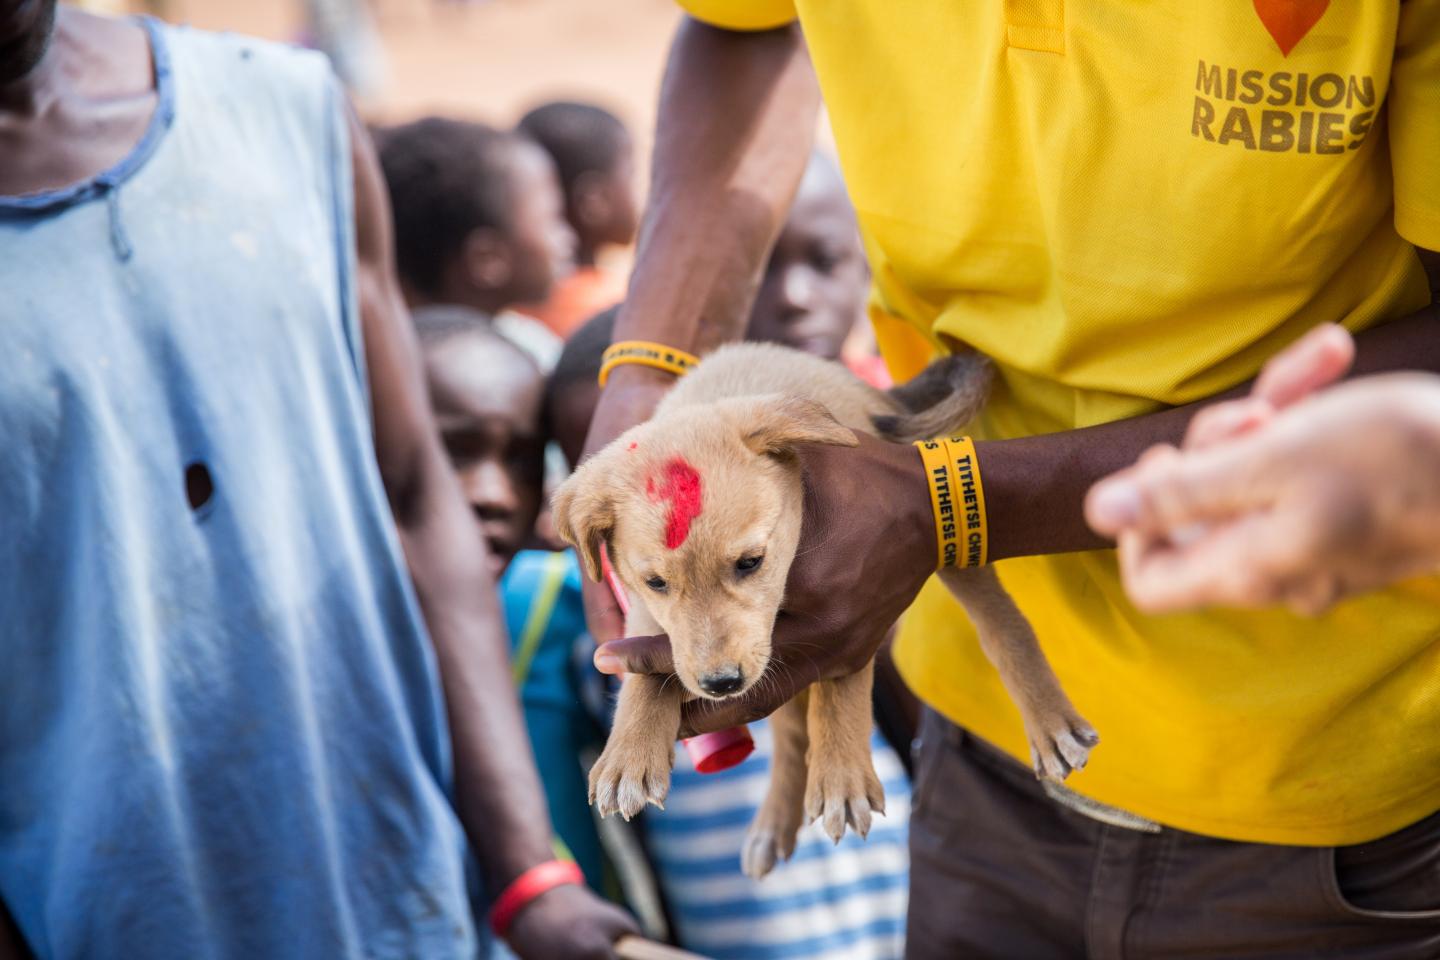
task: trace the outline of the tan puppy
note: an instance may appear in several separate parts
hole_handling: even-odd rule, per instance
[[[953,433],[976,414],[988,388],[989,364],[973,355],[940,360],[908,385],[886,394],[869,387],[839,364],[771,344],[738,344],[717,350],[672,389],[649,422],[633,428],[581,465],[554,496],[554,518],[559,534],[576,547],[588,575],[599,580],[602,544],[630,597],[627,635],[668,634],[678,679],[630,674],[623,684],[612,734],[590,774],[590,798],[603,815],[633,816],[648,802],[664,805],[684,699],[736,697],[765,682],[773,628],[800,535],[803,493],[796,444],[819,443],[854,446],[856,428],[902,440]],[[815,683],[774,713],[775,753],[769,792],[750,830],[741,859],[748,874],[762,876],[792,853],[802,822],[822,817],[825,831],[838,842],[848,824],[863,836],[885,801],[869,752],[873,666],[851,676]],[[1083,765],[1098,737],[1068,701],[1031,631],[990,568],[942,571],[941,577],[973,619],[986,652],[1021,711],[1039,775],[1059,779]]]

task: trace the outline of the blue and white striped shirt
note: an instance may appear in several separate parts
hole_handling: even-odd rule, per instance
[[[741,872],[740,853],[747,828],[765,794],[773,745],[768,721],[750,725],[757,749],[741,766],[716,774],[697,774],[685,751],[679,749],[666,808],[646,813],[651,849],[683,946],[719,960],[896,960],[903,955],[908,885],[908,824],[911,787],[897,755],[878,734],[871,738],[876,770],[885,788],[887,815],[876,817],[867,841],[848,833],[837,847],[816,823],[803,828],[793,858],[759,882]]]

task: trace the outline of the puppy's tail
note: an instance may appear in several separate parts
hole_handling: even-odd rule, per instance
[[[893,441],[908,442],[956,433],[975,418],[985,403],[993,374],[993,368],[989,360],[978,352],[969,351],[937,359],[909,382],[891,389],[888,394],[900,409],[900,413],[873,415],[872,422],[880,436]]]

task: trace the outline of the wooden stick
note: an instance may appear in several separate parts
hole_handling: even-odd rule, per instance
[[[615,945],[616,954],[623,960],[706,960],[699,955],[635,936],[624,936]]]

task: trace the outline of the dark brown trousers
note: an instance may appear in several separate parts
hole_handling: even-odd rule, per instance
[[[1230,842],[1165,828],[1152,833],[1103,823],[1051,800],[1027,768],[927,709],[921,722],[910,846],[912,855],[907,960],[1086,958],[1090,960],[1343,957],[1364,960],[1440,960],[1440,812],[1385,838],[1354,847],[1320,848]]]

